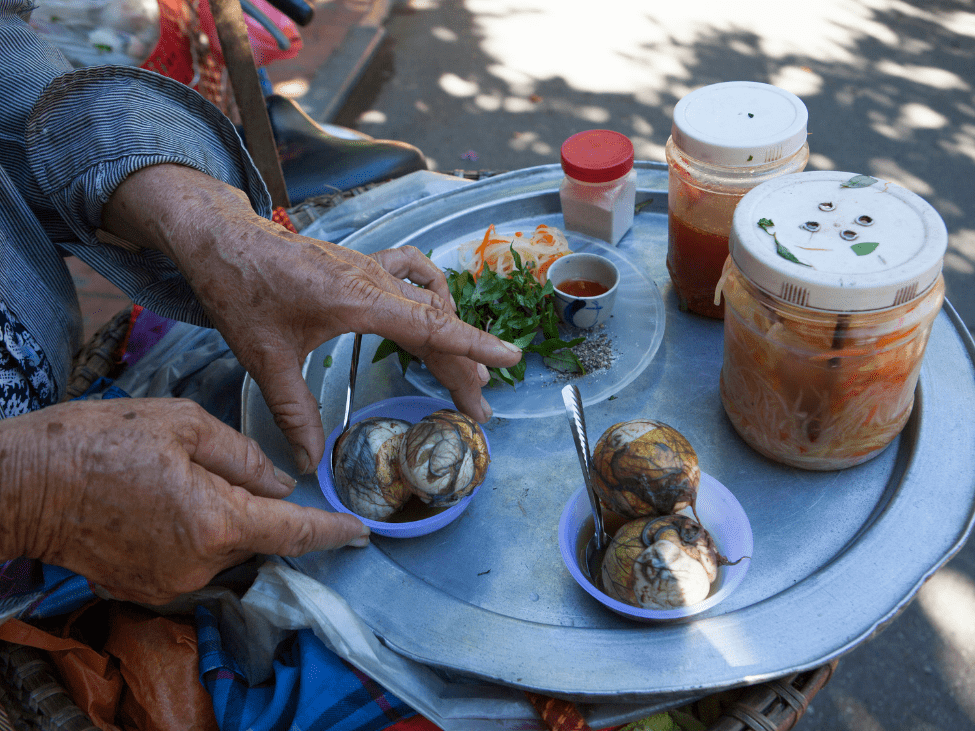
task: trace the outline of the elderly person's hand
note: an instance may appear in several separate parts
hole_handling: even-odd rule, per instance
[[[291,443],[300,472],[312,472],[322,457],[325,440],[318,405],[300,374],[304,357],[324,342],[345,332],[372,333],[391,339],[421,360],[450,392],[457,407],[482,423],[492,414],[479,389],[489,380],[486,366],[511,367],[521,359],[521,350],[457,319],[443,273],[414,247],[386,250],[370,257],[339,246],[293,234],[254,213],[244,193],[194,170],[176,165],[158,165],[141,170],[123,181],[103,209],[103,229],[169,255],[187,279],[210,318],[242,364],[255,379],[277,423]]]
[[[159,604],[206,585],[213,576],[256,553],[295,556],[314,550],[368,544],[368,531],[355,516],[297,506],[283,499],[295,485],[293,479],[275,468],[256,443],[205,412],[198,404],[182,399],[123,399],[69,402],[0,421],[0,516],[0,559],[24,556],[75,570],[119,599]]]

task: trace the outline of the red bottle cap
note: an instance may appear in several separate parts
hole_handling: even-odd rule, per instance
[[[568,138],[561,146],[561,163],[564,171],[570,178],[589,183],[602,183],[615,180],[625,175],[632,169],[634,161],[634,148],[629,138],[618,132],[600,129],[580,132]]]

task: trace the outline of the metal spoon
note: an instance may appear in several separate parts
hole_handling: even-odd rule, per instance
[[[342,430],[337,437],[333,444],[331,458],[332,474],[335,475],[336,459],[336,448],[342,435],[349,429],[351,418],[352,408],[357,372],[362,335],[357,333],[354,339],[351,360],[349,379]]]
[[[591,461],[581,395],[575,384],[568,384],[562,390],[562,394],[589,498],[594,520],[594,534],[587,543],[585,551],[585,564],[582,568],[594,586],[601,589],[601,563],[610,540],[604,529],[600,502],[592,486]]]

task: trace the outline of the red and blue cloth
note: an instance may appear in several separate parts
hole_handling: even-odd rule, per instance
[[[274,660],[272,677],[258,685],[251,685],[222,641],[216,618],[202,605],[195,612],[200,679],[212,697],[215,714],[221,731],[293,729],[343,731],[381,731],[395,727],[397,731],[435,731],[436,727],[418,715],[414,709],[331,652],[310,630],[295,630],[280,643]],[[89,581],[77,573],[32,559],[20,558],[0,563],[0,615],[8,608],[15,618],[29,623],[67,616],[98,599]],[[126,343],[126,356],[136,359],[166,333],[168,322],[148,311],[137,312]],[[105,378],[97,380],[82,398],[96,393],[102,398],[125,398],[129,395]]]

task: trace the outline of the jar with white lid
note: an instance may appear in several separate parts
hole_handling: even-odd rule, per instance
[[[565,229],[600,239],[615,246],[632,226],[635,213],[636,173],[633,169],[634,148],[628,137],[615,131],[598,129],[580,132],[568,138],[561,147],[561,163],[565,175],[559,190]]]
[[[757,451],[781,463],[812,470],[842,469],[872,459],[900,433],[912,412],[916,385],[930,331],[944,300],[942,266],[948,235],[941,217],[924,199],[892,183],[844,172],[805,172],[766,182],[743,197],[734,214],[729,258],[715,298],[724,297],[724,353],[720,379],[721,398],[728,417],[740,436]]]
[[[735,207],[742,196],[754,187],[772,178],[802,171],[808,160],[807,128],[808,112],[802,101],[792,93],[771,85],[757,82],[735,81],[715,84],[700,88],[684,96],[675,107],[671,135],[666,144],[668,171],[668,244],[667,265],[681,308],[709,317],[722,318],[723,308],[713,304],[713,293],[728,252],[728,238]]]

